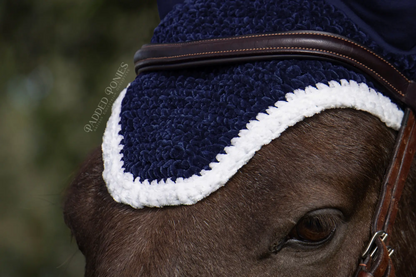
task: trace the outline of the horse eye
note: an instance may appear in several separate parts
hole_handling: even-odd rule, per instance
[[[340,220],[340,217],[334,214],[317,214],[314,212],[303,217],[291,231],[286,239],[293,240],[304,243],[310,245],[318,245],[322,244],[330,239],[335,232],[338,224]]]
[[[320,210],[312,211],[301,218],[296,225],[284,239],[276,241],[269,246],[269,253],[277,254],[281,250],[286,247],[294,246],[295,247],[302,247],[313,248],[318,247],[330,241],[334,237],[336,230],[345,220],[343,213],[341,211],[334,209],[322,209]]]

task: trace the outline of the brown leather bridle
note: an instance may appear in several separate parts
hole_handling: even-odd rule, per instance
[[[312,31],[296,31],[281,33],[238,36],[234,37],[212,39],[182,43],[144,45],[135,55],[134,59],[136,73],[158,70],[165,70],[226,64],[275,59],[300,58],[310,58],[334,61],[359,70],[373,78],[386,90],[384,93],[405,109],[405,115],[396,141],[393,155],[382,185],[378,203],[371,227],[372,237],[362,256],[355,276],[362,277],[370,276],[379,277],[395,276],[394,267],[390,257],[394,250],[387,246],[389,241],[398,209],[398,203],[412,163],[416,147],[416,123],[414,113],[416,109],[416,83],[406,78],[403,74],[387,61],[367,48],[347,38],[331,33]]]

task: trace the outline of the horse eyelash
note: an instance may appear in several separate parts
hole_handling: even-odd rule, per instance
[[[344,221],[342,217],[336,214],[314,214],[310,215],[306,215],[300,219],[297,223],[292,229],[288,236],[284,239],[285,243],[289,241],[294,241],[292,242],[298,241],[298,242],[312,245],[314,244],[318,245],[327,241],[335,233],[338,226]],[[307,220],[309,218],[315,224],[319,224],[323,230],[331,232],[326,238],[321,241],[317,242],[309,242],[299,239],[298,229],[298,224],[300,224],[303,220]],[[298,238],[290,237],[293,232]]]
[[[320,215],[316,215],[310,216],[310,217],[318,221],[323,228],[328,229],[333,227],[336,228],[343,220],[338,216],[330,215],[332,216],[319,214]],[[299,220],[298,224],[300,222]]]
[[[331,233],[328,237],[328,238],[332,236],[334,232],[335,234],[336,229],[339,225],[340,224],[344,222],[344,219],[340,216],[336,214],[330,214],[332,215],[324,214],[318,214],[308,215],[308,214],[303,217],[297,222],[296,223],[292,229],[293,231],[301,221],[308,217],[315,218],[313,219],[318,220],[321,225],[322,226],[327,229],[331,228]],[[289,234],[288,236],[287,236],[283,239],[279,241],[272,244],[269,248],[269,252],[273,254],[276,254],[285,247],[288,241],[292,241],[297,239],[290,238]]]

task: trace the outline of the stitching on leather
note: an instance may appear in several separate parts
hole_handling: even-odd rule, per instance
[[[183,43],[161,44],[146,45],[145,49],[146,48],[153,48],[166,47],[176,45],[196,44],[200,43],[218,41],[237,40],[249,38],[263,37],[274,36],[284,36],[303,35],[307,35],[328,37],[340,40],[354,45],[359,47],[369,53],[378,58],[388,65],[397,72],[408,82],[411,82],[406,77],[391,64],[383,58],[370,50],[361,45],[350,40],[342,37],[329,34],[325,33],[305,32],[291,32],[289,33],[283,33],[261,34],[243,36],[239,36],[226,38],[220,38],[204,40],[188,42]],[[172,58],[178,56],[166,56],[164,57],[157,57],[160,58]],[[151,59],[157,59],[155,58],[147,58],[140,61],[145,61]],[[198,54],[204,54],[202,53],[195,53]],[[189,55],[195,55],[193,54],[186,54]],[[325,52],[327,50],[321,50]]]
[[[173,56],[148,58],[140,61],[163,59],[189,57],[194,56],[215,54],[232,53],[240,52],[255,51],[280,50],[298,50],[315,51],[328,53],[334,55],[345,58],[367,69],[372,72],[381,79],[387,84],[394,90],[402,96],[404,97],[404,94],[374,70],[360,62],[345,55],[330,51],[313,48],[295,47],[265,47],[261,48],[250,48],[246,49],[228,50],[216,51],[196,53],[179,55]]]
[[[209,42],[219,41],[236,40],[250,38],[264,37],[271,36],[297,35],[301,34],[302,35],[311,35],[326,36],[341,39],[343,38],[337,36],[324,33],[306,32],[300,32],[292,31],[294,32],[272,33],[259,34],[249,35],[245,35],[232,37],[220,38],[202,40],[192,41],[180,43],[176,43],[156,44],[148,44],[143,47],[147,48],[160,47],[165,47],[177,45],[182,45],[195,44]],[[346,39],[345,40],[352,43],[354,42]]]

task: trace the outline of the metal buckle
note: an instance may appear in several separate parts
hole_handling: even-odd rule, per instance
[[[385,231],[381,230],[379,231],[377,231],[372,237],[366,249],[362,255],[362,257],[363,259],[367,257],[371,250],[372,250],[370,257],[374,257],[373,256],[376,252],[378,248],[374,245],[375,241],[379,236],[383,242],[387,238],[388,234]],[[394,251],[395,250],[389,247],[388,246],[388,250],[389,256],[393,254]],[[374,246],[374,250],[373,248]]]

